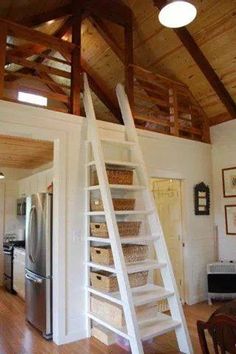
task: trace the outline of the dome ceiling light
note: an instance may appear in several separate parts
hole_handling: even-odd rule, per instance
[[[167,1],[165,5],[161,8],[159,15],[159,20],[162,25],[166,27],[173,28],[178,28],[186,26],[194,20],[197,14],[197,10],[195,6],[190,2],[185,0],[170,0],[172,1]]]

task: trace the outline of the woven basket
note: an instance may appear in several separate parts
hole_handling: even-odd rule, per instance
[[[133,183],[133,170],[125,169],[117,168],[119,167],[106,166],[107,175],[109,183],[109,184],[113,184],[132,185]],[[96,170],[95,169],[91,171],[91,185],[97,185],[99,184]]]
[[[142,261],[146,259],[148,255],[148,247],[144,245],[127,245],[122,247],[125,260],[126,263],[130,263],[135,262]],[[90,250],[91,255],[91,259],[93,262],[102,264],[106,265],[110,265],[114,263],[111,247],[109,246],[105,246],[101,247],[91,247]]]
[[[118,328],[125,326],[126,322],[125,323],[125,318],[122,306],[113,303],[109,301],[105,300],[93,295],[91,298],[91,312],[103,320],[114,326]],[[138,320],[145,320],[149,318],[155,317],[153,316],[158,314],[157,307],[156,303],[150,303],[152,304],[147,304],[139,306],[135,308]]]
[[[90,276],[91,282],[92,287],[108,292],[114,292],[119,290],[118,283],[116,275],[110,273],[105,271],[101,271],[97,272],[90,272]],[[142,272],[134,273],[129,275],[129,280],[131,288],[136,287],[142,286],[147,284],[148,275],[148,271],[144,271]]]
[[[115,212],[116,211],[128,210],[126,211],[133,210],[134,210],[135,203],[135,199],[128,199],[116,198],[115,198],[112,199]],[[103,204],[101,199],[92,199],[90,203],[90,207],[91,211],[103,211]]]
[[[141,222],[139,221],[130,221],[128,222],[117,222],[119,231],[120,237],[131,236],[137,236],[139,233]],[[91,235],[95,237],[108,238],[109,236],[107,226],[105,222],[101,223],[95,223],[91,222],[90,225],[90,229]]]

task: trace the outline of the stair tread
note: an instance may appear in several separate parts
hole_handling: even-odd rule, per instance
[[[129,185],[113,184],[109,184],[109,188],[112,189],[122,189],[134,191],[140,190],[144,190],[145,188],[145,186],[139,185]],[[100,186],[98,185],[94,185],[96,186],[90,186],[85,189],[89,190],[96,190],[100,189]]]
[[[135,144],[134,142],[122,140],[113,139],[105,138],[101,138],[101,141],[104,142],[110,143],[112,144],[123,145],[134,146]]]
[[[124,210],[120,211],[115,211],[115,214],[118,215],[136,215],[145,214],[143,215],[149,214],[153,212],[153,210]],[[101,216],[105,215],[105,211],[90,211],[85,214],[92,216]]]
[[[170,316],[160,313],[159,313],[149,320],[142,321],[144,320],[138,321],[140,331],[140,335],[142,340],[147,340],[164,334],[174,330],[181,325],[180,321],[173,320]],[[104,320],[99,316],[91,312],[87,314],[89,317],[105,327],[127,339],[129,339],[126,326],[121,328],[111,325],[108,321]]]
[[[128,274],[130,274],[138,272],[145,271],[162,268],[166,266],[166,263],[160,263],[154,260],[145,260],[145,261],[126,264],[126,266]],[[114,266],[108,266],[97,263],[91,262],[86,263],[91,267],[92,267],[103,270],[113,273],[117,273],[117,272]]]
[[[144,244],[152,242],[159,239],[159,236],[136,236],[138,237],[133,236],[131,237],[121,237],[121,239],[120,239],[122,244]],[[88,241],[98,242],[102,243],[106,243],[110,244],[111,242],[109,238],[93,237],[88,237]]]
[[[175,293],[164,288],[153,284],[148,284],[143,286],[131,289],[133,297],[134,305],[137,306],[143,305],[161,300],[173,295]],[[111,301],[120,305],[122,305],[121,297],[120,292],[107,292],[90,287],[87,289],[92,293],[106,299]]]
[[[114,160],[106,160],[105,163],[106,165],[119,166],[125,167],[134,168],[139,166],[139,164],[135,162],[126,161]],[[94,160],[92,161],[90,161],[87,165],[87,166],[91,166],[96,165],[96,161]]]
[[[150,322],[146,322],[140,325],[140,333],[142,340],[147,340],[164,334],[174,330],[181,325],[180,321],[173,320],[170,316],[160,313],[159,312],[155,319],[150,320]]]

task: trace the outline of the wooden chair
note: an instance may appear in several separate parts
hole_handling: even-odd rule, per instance
[[[197,326],[199,338],[200,343],[203,354],[213,354],[209,351],[205,335],[205,330],[209,330],[208,331],[212,338],[214,350],[214,354],[224,354],[228,353],[232,354],[236,354],[236,316],[221,314],[217,314],[212,316],[207,322],[199,321],[197,322]]]

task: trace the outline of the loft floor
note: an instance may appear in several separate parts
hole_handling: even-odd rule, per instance
[[[45,341],[40,334],[25,322],[25,317],[24,302],[19,298],[8,293],[2,288],[0,288],[0,353],[3,354],[86,354],[127,354],[127,352],[117,347],[107,348],[94,339],[88,339],[76,342],[68,345],[58,346],[51,342]],[[194,348],[194,353],[199,354],[201,353],[198,341],[196,326],[196,321],[199,319],[206,320],[217,307],[217,305],[210,307],[205,303],[201,303],[193,306],[186,306],[184,308],[189,329]],[[179,354],[174,334],[169,334],[158,338],[153,344],[151,344],[145,347],[145,354]]]

